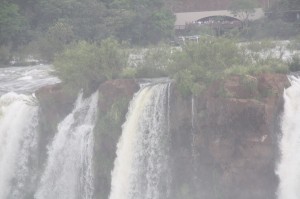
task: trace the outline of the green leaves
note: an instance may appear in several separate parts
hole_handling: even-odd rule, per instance
[[[127,0],[123,5],[130,14],[127,14],[127,18],[123,18],[123,24],[119,24],[119,28],[117,31],[117,35],[120,39],[128,41],[131,43],[141,45],[155,44],[164,39],[173,37],[173,28],[175,20],[175,16],[170,11],[165,8],[162,0],[144,1],[146,0]]]
[[[229,9],[233,15],[234,15],[238,18],[242,20],[242,21],[247,28],[248,25],[249,17],[253,14],[255,13],[255,8],[259,7],[258,6],[258,4],[256,0],[233,0],[229,8]]]
[[[56,58],[54,64],[58,76],[64,83],[68,84],[77,89],[83,89],[88,92],[92,90],[95,90],[100,83],[106,80],[118,77],[122,70],[126,66],[127,60],[127,55],[124,49],[123,50],[116,40],[111,39],[107,39],[102,42],[100,46],[96,44],[91,44],[84,41],[79,42],[66,49],[63,53]]]
[[[19,7],[15,4],[9,3],[5,1],[0,3],[0,46],[12,42],[15,38],[22,30],[25,22],[19,12]]]

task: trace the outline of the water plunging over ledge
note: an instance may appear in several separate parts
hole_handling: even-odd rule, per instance
[[[143,84],[140,90],[134,97],[130,104],[129,111],[127,115],[126,121],[123,126],[123,130],[122,135],[117,146],[117,155],[112,173],[112,178],[110,199],[165,199],[169,198],[170,182],[168,167],[169,139],[169,95],[170,83],[157,83],[155,84]]]

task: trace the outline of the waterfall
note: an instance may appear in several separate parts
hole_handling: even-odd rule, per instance
[[[191,99],[191,122],[192,126],[191,131],[192,136],[191,145],[192,161],[192,165],[193,173],[196,174],[197,172],[197,166],[196,162],[199,155],[196,148],[196,140],[195,123],[195,105],[194,94]],[[197,176],[198,175],[195,175],[193,177],[194,183],[196,186]]]
[[[284,112],[282,118],[282,136],[279,145],[280,150],[281,154],[281,158],[277,170],[277,174],[279,177],[280,181],[278,189],[278,199],[300,199],[300,158],[299,154],[300,150],[300,78],[290,77],[291,86],[284,91]]]
[[[93,154],[94,138],[93,131],[97,116],[98,93],[94,93],[90,98],[84,99],[82,98],[82,94],[79,95],[73,110],[58,126],[58,131],[51,145],[48,149],[48,159],[46,165],[46,167],[41,179],[40,185],[35,195],[36,199],[93,199]]]
[[[154,85],[149,85],[143,86],[135,95],[130,104],[129,111],[126,118],[126,121],[122,127],[122,134],[117,146],[117,155],[112,173],[112,177],[110,199],[168,199],[170,178],[168,166],[169,140],[169,107],[170,83],[159,83]]]
[[[32,160],[37,147],[37,132],[36,130],[38,122],[37,117],[38,109],[36,102],[35,97],[31,96],[21,95],[14,93],[8,93],[0,97],[0,199],[20,199],[24,198],[27,193],[31,191],[30,185],[33,185],[34,174],[32,174],[33,167]]]

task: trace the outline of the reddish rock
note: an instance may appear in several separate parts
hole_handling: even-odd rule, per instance
[[[139,85],[137,84],[135,80],[127,79],[116,79],[118,80],[113,80],[107,81],[100,85],[99,89],[101,97],[100,96],[99,102],[99,106],[100,110],[106,112],[116,100],[121,99],[126,97],[131,99],[134,93],[139,89]]]
[[[171,157],[172,185],[172,198],[177,199],[188,198],[188,195],[184,197],[180,194],[190,194],[191,198],[198,198],[213,199],[217,198],[230,199],[236,198],[249,199],[270,199],[275,198],[277,183],[277,178],[274,172],[276,161],[277,134],[276,129],[279,125],[278,115],[282,109],[282,90],[289,85],[286,75],[274,74],[259,74],[261,75],[244,77],[238,76],[233,76],[221,82],[214,83],[200,96],[194,98],[194,114],[192,114],[192,99],[182,97],[176,88],[176,84],[172,84],[170,110]],[[43,87],[36,94],[40,101],[42,116],[42,126],[47,127],[44,131],[53,135],[54,128],[61,119],[71,111],[76,96],[70,97],[63,92],[60,85]],[[138,84],[133,80],[111,80],[100,85],[99,90],[100,94],[99,107],[99,112],[105,114],[117,100],[124,98],[131,99],[133,95],[139,88]],[[115,146],[121,131],[119,126],[117,132],[104,132],[96,134],[96,154],[105,154],[111,166],[115,155]],[[106,179],[103,175],[96,180],[99,193],[101,189],[108,190],[110,185],[109,176],[112,168],[108,168]],[[99,178],[106,182],[98,182]],[[49,126],[49,122],[54,123]]]
[[[215,198],[214,191],[223,196],[220,198],[267,199],[275,198],[276,190],[278,183],[275,173],[277,146],[277,136],[279,124],[278,116],[282,108],[282,95],[284,88],[289,85],[286,75],[278,74],[261,74],[257,76],[250,76],[246,77],[236,76],[231,77],[221,82],[215,83],[205,91],[203,95],[195,98],[195,108],[194,129],[192,129],[191,107],[184,102],[190,103],[190,100],[185,100],[179,97],[173,99],[171,110],[176,111],[180,111],[178,107],[182,109],[181,114],[176,115],[177,118],[173,118],[171,133],[174,136],[180,138],[174,138],[173,145],[174,154],[178,154],[185,149],[188,151],[180,156],[175,164],[179,164],[184,158],[185,164],[189,158],[195,159],[189,163],[194,164],[194,169],[185,167],[176,166],[178,170],[174,171],[178,174],[178,181],[182,180],[184,175],[197,176],[193,184],[197,184],[195,189],[204,199]],[[184,140],[190,140],[189,145],[184,145],[189,142]],[[192,145],[192,149],[187,149]],[[195,154],[191,157],[192,152]]]

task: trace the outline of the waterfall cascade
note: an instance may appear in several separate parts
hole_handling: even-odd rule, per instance
[[[169,107],[170,83],[160,83],[153,85],[147,85],[142,87],[138,93],[136,93],[130,105],[126,121],[122,128],[122,135],[117,146],[117,155],[112,173],[112,178],[110,199],[165,199],[169,198],[169,184],[170,182],[168,164],[169,140]]]
[[[31,96],[20,95],[15,93],[8,93],[0,97],[0,198],[4,199],[8,198],[13,199],[21,199],[25,197],[26,193],[32,191],[30,185],[34,185],[32,181],[34,174],[31,173],[34,168],[31,160],[34,159],[34,155],[36,151],[37,143],[37,135],[36,128],[38,123],[37,118],[38,109],[35,98]]]
[[[49,76],[48,72],[52,70],[50,66],[45,68],[35,67],[0,69],[0,199],[87,199],[102,198],[102,187],[107,194],[107,171],[113,169],[109,199],[170,199],[171,182],[170,159],[171,140],[170,131],[170,80],[143,84],[131,101],[125,122],[122,127],[122,134],[117,145],[116,158],[114,164],[114,168],[105,166],[105,175],[95,175],[102,163],[95,166],[94,159],[95,152],[102,152],[96,148],[108,140],[107,145],[112,144],[110,138],[98,136],[101,142],[94,146],[94,129],[97,119],[98,92],[85,99],[80,93],[71,113],[59,123],[56,134],[52,140],[43,139],[42,133],[49,133],[42,126],[54,113],[47,114],[39,112],[39,104],[33,93],[42,86],[60,82],[57,78]],[[284,91],[284,112],[282,116],[282,135],[279,142],[280,154],[280,160],[276,172],[280,179],[277,194],[279,199],[300,199],[300,159],[298,155],[300,148],[300,78],[290,77],[291,87]],[[200,178],[204,185],[209,177],[203,179],[194,174],[201,171],[198,166],[201,162],[199,140],[202,138],[195,133],[199,127],[197,114],[198,100],[191,98],[191,121],[183,122],[179,128],[173,123],[176,128],[172,138],[173,149],[181,149],[176,141],[181,139],[181,135],[186,136],[189,126],[192,134],[187,143],[181,144],[185,147],[183,152],[184,158],[193,158],[191,164],[183,169],[192,171],[179,173],[178,177],[175,172],[184,167],[186,162],[176,158],[176,150],[172,154],[174,179],[172,186],[172,198],[189,198],[193,192],[197,193],[199,186]],[[43,157],[43,146],[48,146],[48,152],[47,157]],[[113,158],[110,150],[108,154],[109,162]],[[185,184],[191,181],[191,186],[186,189]],[[180,121],[175,114],[173,122]],[[181,127],[185,127],[179,137],[173,138],[181,133]],[[100,177],[104,179],[101,183],[97,184]],[[186,179],[180,181],[183,174]],[[43,109],[45,104],[39,103]],[[174,107],[179,105],[174,101]],[[211,186],[208,181],[207,187]],[[51,106],[44,109],[49,110]],[[38,121],[41,115],[42,120]],[[180,167],[176,168],[179,162]],[[42,154],[38,151],[42,149]],[[206,160],[206,164],[211,162]]]
[[[48,159],[44,173],[41,180],[40,186],[35,196],[36,199],[89,199],[93,198],[93,153],[94,139],[93,130],[96,122],[98,98],[98,93],[94,93],[91,97],[84,100],[82,98],[82,94],[79,95],[73,110],[58,126],[58,132],[54,138],[52,144],[48,150]]]
[[[300,121],[299,123],[300,115],[300,79],[295,77],[290,77],[291,87],[290,87],[284,91],[284,98],[285,102],[284,107],[284,112],[282,118],[282,136],[279,145],[281,157],[277,170],[277,175],[279,176],[280,182],[278,189],[278,199],[300,199],[300,158],[299,154],[300,148]]]

